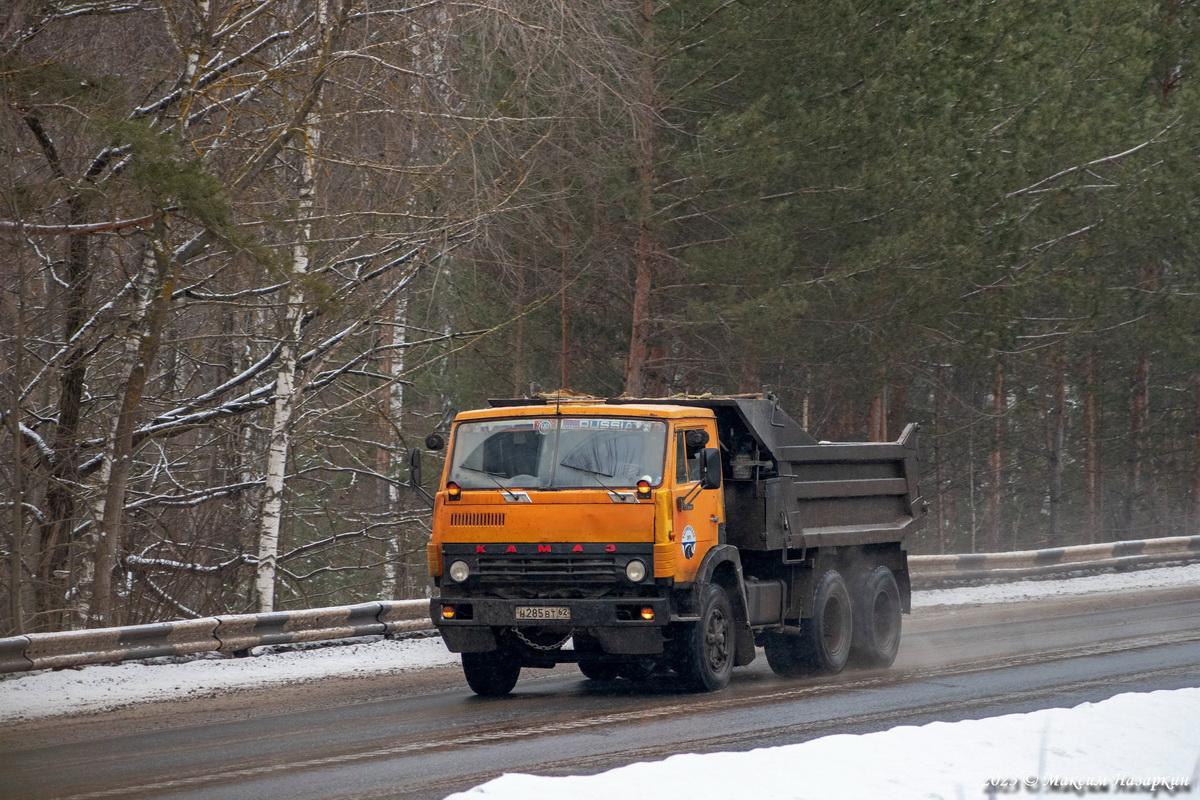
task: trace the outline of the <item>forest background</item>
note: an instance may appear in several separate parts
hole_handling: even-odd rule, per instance
[[[1200,521],[1200,333],[1198,13],[1196,0],[828,0],[606,0],[8,0],[0,10],[0,634],[424,596],[428,509],[407,486],[406,454],[454,413],[494,398],[562,387],[599,395],[769,391],[818,438],[885,441],[919,421],[930,522],[912,552],[998,551],[1194,533]]]

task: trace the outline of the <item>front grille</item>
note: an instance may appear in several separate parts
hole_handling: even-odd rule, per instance
[[[481,581],[510,584],[567,582],[572,583],[611,583],[622,574],[616,560],[610,557],[580,556],[576,557],[534,558],[516,558],[510,557],[480,558],[478,562],[478,576]]]
[[[458,527],[466,526],[473,527],[504,527],[506,514],[502,512],[455,512],[450,515],[450,525]]]

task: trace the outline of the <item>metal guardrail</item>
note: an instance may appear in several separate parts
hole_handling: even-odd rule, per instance
[[[430,628],[428,600],[370,602],[352,606],[311,609],[264,614],[227,615],[183,621],[121,627],[32,634],[0,639],[0,673],[60,668],[165,656],[178,656],[217,651],[228,655],[245,655],[252,647],[409,632]]]
[[[261,614],[227,615],[192,620],[123,627],[34,634],[0,639],[0,673],[61,668],[172,655],[176,656],[210,652],[244,656],[254,647],[429,630],[429,600],[418,600],[370,602],[356,605]],[[928,587],[972,580],[1009,580],[1058,573],[1200,560],[1200,536],[1165,538],[1004,553],[910,556],[908,560],[912,585]]]
[[[914,586],[932,586],[945,583],[984,579],[1001,581],[1086,570],[1094,570],[1200,560],[1200,536],[1184,536],[1000,553],[917,556],[910,556],[908,561]]]

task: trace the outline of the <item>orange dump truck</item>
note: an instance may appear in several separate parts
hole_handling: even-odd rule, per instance
[[[818,443],[766,395],[642,400],[585,398],[495,401],[492,408],[459,413],[451,428],[446,464],[435,498],[428,562],[435,586],[430,615],[451,652],[460,653],[467,682],[478,695],[510,693],[522,670],[573,661],[590,680],[642,679],[654,674],[668,676],[694,691],[724,688],[733,667],[750,663],[761,645],[772,669],[782,675],[839,672],[847,663],[884,668],[894,661],[911,595],[904,542],[925,520],[917,482],[916,425],[910,425],[896,443]]]

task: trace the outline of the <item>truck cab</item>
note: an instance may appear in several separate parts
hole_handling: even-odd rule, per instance
[[[564,656],[581,661],[586,672],[601,676],[639,667],[640,656],[662,656],[671,619],[671,594],[694,580],[706,553],[720,542],[724,519],[718,450],[704,447],[718,438],[711,410],[635,404],[621,406],[559,403],[553,406],[510,407],[460,413],[452,427],[444,479],[436,495],[429,563],[438,593],[432,602],[433,618],[452,652],[517,655],[525,666],[551,666]],[[575,647],[545,649],[571,638]]]

